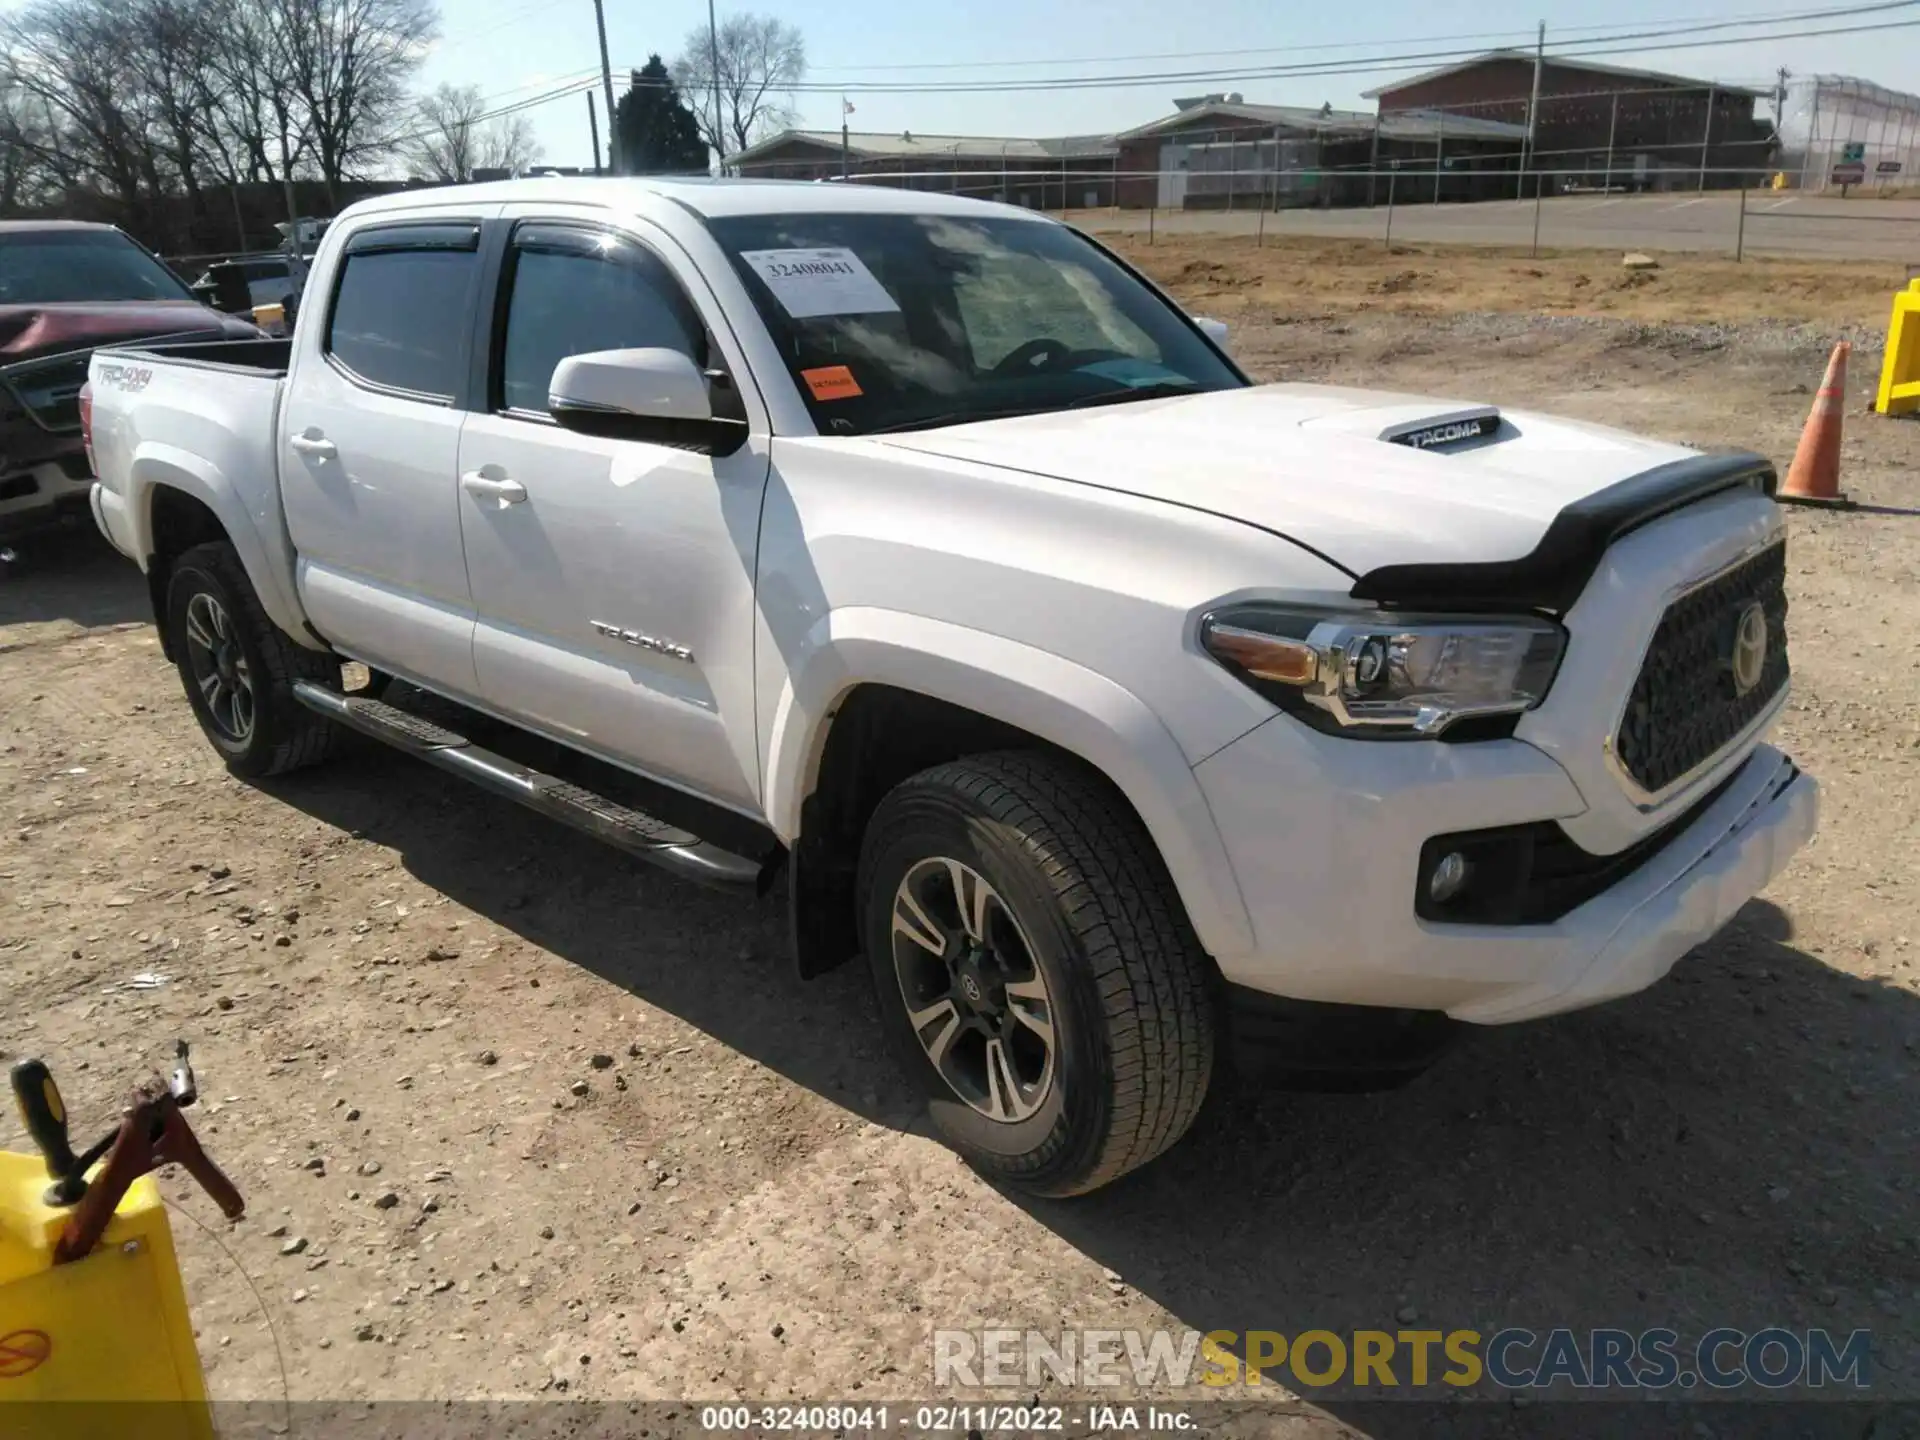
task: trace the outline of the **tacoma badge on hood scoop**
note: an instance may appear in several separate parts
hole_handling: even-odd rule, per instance
[[[1446,451],[1499,436],[1503,423],[1498,409],[1487,407],[1413,423],[1393,426],[1381,432],[1378,439],[1418,449]]]

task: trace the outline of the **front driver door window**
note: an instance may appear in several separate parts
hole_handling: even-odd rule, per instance
[[[657,259],[633,244],[576,231],[525,231],[515,257],[502,352],[500,405],[503,409],[529,414],[547,413],[549,381],[558,362],[572,355],[610,349],[669,347],[706,366],[704,330],[695,311]]]

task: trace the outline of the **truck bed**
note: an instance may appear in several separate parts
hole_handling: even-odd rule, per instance
[[[173,345],[105,347],[95,351],[90,368],[96,516],[115,547],[142,561],[153,549],[153,492],[160,485],[211,509],[234,546],[269,616],[289,635],[308,634],[294,585],[294,558],[280,510],[277,451],[279,414],[291,346],[288,340],[260,339]]]
[[[163,361],[168,364],[215,371],[239,371],[282,377],[287,373],[291,351],[291,337],[208,341],[190,341],[144,345],[105,346],[98,352],[120,358],[136,356]]]

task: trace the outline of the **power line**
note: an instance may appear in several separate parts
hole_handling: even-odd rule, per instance
[[[1374,43],[1371,39],[1256,48],[1204,51],[1150,52],[1122,55],[958,62],[903,62],[820,67],[826,75],[874,72],[1023,68],[1042,65],[1092,65],[1154,60],[1182,60],[1359,49]],[[1636,23],[1682,27],[1670,33],[1693,33],[1693,27],[1733,26],[1744,24],[1764,25],[1824,16],[1860,13],[1864,10],[1898,7],[1890,6],[1845,6],[1815,11],[1768,12],[1718,16],[1670,17]],[[1533,40],[1534,31],[1496,31],[1401,37],[1402,45],[1474,40]],[[1598,22],[1586,24],[1554,26],[1555,33],[1562,36],[1610,29],[1619,22]]]
[[[599,72],[597,68],[543,93],[478,113],[462,123],[471,126],[477,126],[582,93],[589,92],[599,84]],[[382,138],[377,144],[382,148],[389,148],[432,137],[443,132],[444,127],[435,125],[396,133]]]
[[[552,0],[534,0],[530,4],[510,13],[494,24],[476,31],[467,31],[436,47],[436,54],[444,54],[504,29],[517,25],[539,13],[552,9]]]
[[[1422,69],[1479,57],[1484,50],[1458,48],[1231,70],[1157,71],[1120,75],[940,82],[800,82],[792,90],[813,93],[914,94],[985,94],[1132,88],[1153,85],[1280,79],[1327,78]],[[1920,26],[1920,21],[1881,21],[1866,25],[1687,40],[1686,36],[1756,24],[1752,21],[1720,21],[1670,29],[1637,30],[1597,36],[1579,43],[1583,49],[1550,51],[1550,58],[1559,60],[1760,43],[1785,39],[1886,31]],[[1880,0],[1876,3],[1783,14],[1759,23],[1773,25],[1910,9],[1920,0]],[[1660,43],[1622,44],[1649,40]]]

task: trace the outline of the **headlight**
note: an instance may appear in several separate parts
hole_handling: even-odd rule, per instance
[[[1210,614],[1202,621],[1201,640],[1207,651],[1279,705],[1320,729],[1359,736],[1435,736],[1461,719],[1519,714],[1544,698],[1564,649],[1562,628],[1536,617],[1470,618],[1299,610],[1252,604]]]

